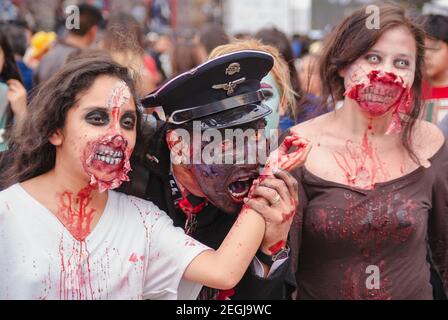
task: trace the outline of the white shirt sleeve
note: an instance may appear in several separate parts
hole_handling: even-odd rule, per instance
[[[185,234],[183,229],[173,226],[173,222],[167,214],[157,209],[150,234],[149,260],[145,277],[144,290],[143,299],[171,300],[178,299],[195,299],[199,293],[202,285],[190,282],[182,278],[187,267],[196,256],[209,248]]]

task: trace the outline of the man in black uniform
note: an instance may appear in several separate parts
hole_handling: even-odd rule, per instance
[[[123,185],[122,191],[151,201],[170,215],[175,225],[184,228],[186,232],[196,239],[212,248],[217,249],[233,225],[252,184],[259,175],[259,158],[251,162],[250,158],[254,151],[260,155],[259,151],[266,141],[262,130],[265,125],[264,117],[272,111],[262,103],[266,95],[261,89],[260,81],[273,67],[273,57],[266,53],[257,51],[240,51],[211,60],[200,66],[177,77],[141,101],[144,107],[163,107],[167,120],[152,137],[137,145],[134,155],[130,183]],[[279,222],[267,222],[263,242],[253,262],[238,285],[233,290],[221,291],[204,287],[198,299],[285,299],[294,289],[294,279],[290,270],[287,239],[291,221],[272,219]],[[292,198],[298,199],[295,181],[288,173],[279,171],[266,184],[266,199],[272,194],[271,208],[275,208],[277,203],[295,203]],[[227,129],[240,129],[240,131],[230,131],[237,136],[246,135],[239,147],[234,143],[234,138],[226,136],[221,140],[211,134],[215,149],[211,152],[204,151],[212,149],[203,134],[213,132],[223,137]],[[204,161],[203,154],[209,154],[215,161]],[[272,213],[282,215],[281,209]],[[218,161],[231,159],[223,164]],[[286,193],[290,198],[284,199]]]

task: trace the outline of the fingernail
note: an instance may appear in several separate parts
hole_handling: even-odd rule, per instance
[[[247,197],[243,199],[243,202],[246,203],[249,201],[249,197],[248,199]]]

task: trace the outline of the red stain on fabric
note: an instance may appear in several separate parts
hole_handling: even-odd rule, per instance
[[[57,216],[74,238],[79,241],[83,241],[87,237],[91,230],[91,224],[96,210],[88,207],[91,200],[91,194],[93,187],[89,185],[81,190],[74,197],[73,192],[65,191],[59,197],[59,206]]]
[[[130,257],[129,256],[129,261],[134,263],[138,261],[138,257],[136,253],[132,253]]]

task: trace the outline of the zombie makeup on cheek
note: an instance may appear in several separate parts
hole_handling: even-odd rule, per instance
[[[127,174],[130,170],[130,156],[133,150],[128,147],[128,141],[121,135],[120,130],[121,125],[120,118],[121,108],[128,103],[131,96],[129,89],[124,81],[119,81],[113,88],[110,96],[106,104],[107,109],[111,111],[111,116],[108,131],[105,135],[88,143],[84,151],[81,159],[85,170],[91,177],[90,186],[98,186],[100,192],[120,186],[123,181],[129,181]],[[128,112],[122,118],[129,117]],[[134,128],[125,128],[130,130]]]
[[[115,136],[105,135],[105,136],[97,140],[89,142],[83,154],[82,160],[83,160],[84,169],[91,177],[90,185],[94,186],[98,186],[100,193],[108,189],[113,189],[119,187],[123,181],[129,181],[127,174],[131,170],[130,163],[130,157],[132,153],[132,149],[128,147],[127,141],[120,135]]]

